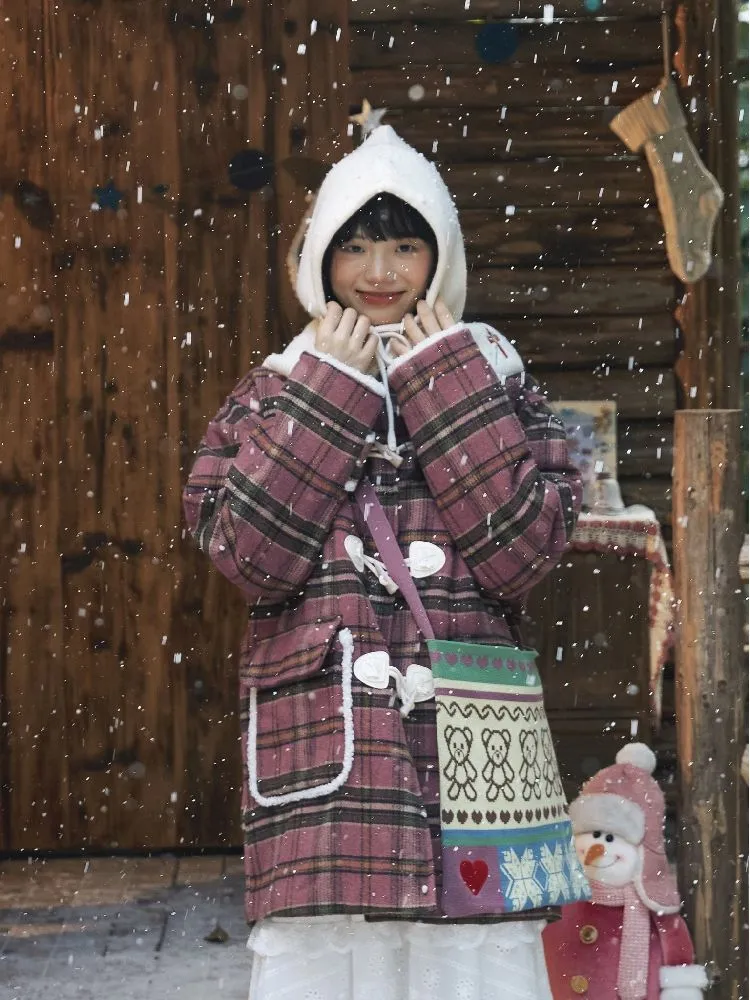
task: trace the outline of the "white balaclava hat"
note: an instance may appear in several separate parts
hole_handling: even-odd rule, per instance
[[[461,320],[466,298],[466,267],[463,238],[454,201],[435,166],[401,139],[390,126],[380,126],[354,151],[335,164],[327,174],[318,193],[303,242],[296,277],[296,294],[305,310],[313,317],[323,317],[326,307],[322,270],[324,255],[334,235],[361,207],[378,194],[389,193],[401,199],[419,212],[434,231],[437,244],[437,260],[434,275],[425,298],[431,307],[439,294],[456,320]]]

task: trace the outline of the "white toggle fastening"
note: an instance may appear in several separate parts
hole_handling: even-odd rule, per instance
[[[357,536],[350,534],[344,539],[344,546],[345,550],[358,572],[364,572],[364,549],[362,540]]]
[[[375,575],[379,582],[389,594],[395,593],[399,588],[387,572],[384,564],[380,561],[364,554],[364,548],[362,540],[357,536],[350,534],[344,539],[344,547],[348,555],[358,572],[363,572],[366,567]]]
[[[406,562],[412,578],[421,578],[429,576],[439,571],[444,565],[446,561],[446,556],[443,550],[433,543],[421,541],[415,541],[410,544],[408,558]]]
[[[399,468],[403,463],[403,458],[399,452],[404,449],[405,445],[399,445],[394,448],[381,442],[376,441],[371,447],[370,454],[373,454],[391,463],[395,468]]]
[[[419,664],[413,663],[408,666],[404,675],[395,667],[391,665],[388,652],[383,651],[374,651],[362,655],[353,664],[353,674],[361,683],[378,690],[386,690],[392,678],[401,704],[400,713],[406,718],[416,703],[428,700],[434,697],[434,682],[431,670]]]
[[[434,697],[434,682],[432,673],[430,669],[419,664],[412,663],[407,668],[405,677],[396,670],[396,688],[402,704],[400,711],[402,716],[406,717],[417,702],[425,701]]]
[[[390,678],[390,661],[389,654],[384,651],[374,651],[362,655],[353,663],[353,675],[362,683],[370,687],[382,690],[388,687]]]

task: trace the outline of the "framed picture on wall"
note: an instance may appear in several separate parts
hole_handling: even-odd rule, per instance
[[[563,400],[549,403],[550,407],[562,421],[566,429],[571,460],[580,471],[583,481],[583,506],[590,509],[594,505],[597,494],[596,480],[602,477],[617,478],[617,422],[616,403],[611,401]]]

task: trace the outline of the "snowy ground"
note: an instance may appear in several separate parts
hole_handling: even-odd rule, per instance
[[[108,858],[90,861],[0,862],[0,1000],[247,1000],[250,977],[250,957],[245,947],[248,931],[242,912],[242,876],[238,858],[159,858],[148,859]]]

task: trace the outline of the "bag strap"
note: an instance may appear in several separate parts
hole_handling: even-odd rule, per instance
[[[434,632],[415,584],[404,559],[394,533],[370,480],[362,479],[354,494],[366,527],[370,533],[388,573],[401,591],[423,636],[430,640],[435,639]]]

